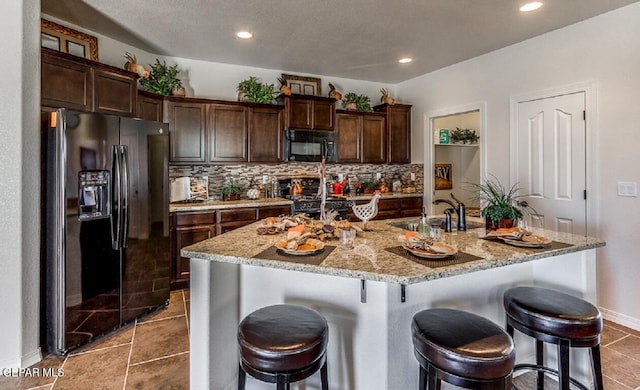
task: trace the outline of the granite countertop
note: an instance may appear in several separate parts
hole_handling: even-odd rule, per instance
[[[443,233],[445,242],[457,245],[460,255],[466,256],[465,262],[449,262],[433,260],[425,262],[421,259],[405,253],[398,253],[397,249],[400,245],[397,236],[404,234],[405,230],[392,226],[388,222],[415,221],[415,217],[391,220],[371,221],[368,226],[374,230],[366,232],[356,238],[355,248],[346,250],[336,247],[325,259],[318,263],[300,256],[290,256],[292,260],[275,260],[255,258],[284,237],[284,233],[273,235],[258,235],[255,228],[263,222],[260,221],[181,249],[181,256],[221,262],[259,266],[394,283],[405,285],[540,259],[604,246],[605,242],[596,238],[580,236],[544,230],[544,235],[554,240],[552,247],[544,249],[521,248],[508,245],[500,241],[482,239],[485,234],[485,228],[473,229],[463,232]],[[338,241],[327,241],[326,245],[338,246]],[[396,248],[396,254],[389,250]]]
[[[423,193],[415,192],[416,193],[393,192],[389,192],[385,193],[381,193],[381,199],[394,198],[408,198],[423,197]],[[373,194],[366,194],[355,196],[357,195],[353,194],[348,196],[342,195],[338,196],[351,200],[369,200],[373,198]],[[337,196],[335,195],[328,195],[331,196]]]
[[[235,201],[212,200],[195,203],[186,203],[176,202],[169,205],[169,212],[192,211],[198,211],[224,209],[256,207],[262,207],[283,205],[285,206],[293,204],[291,200],[283,198],[261,198],[256,200],[243,199]]]

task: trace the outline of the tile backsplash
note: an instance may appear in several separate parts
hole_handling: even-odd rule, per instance
[[[287,162],[279,164],[235,164],[213,165],[170,165],[169,170],[170,178],[185,176],[209,176],[209,194],[211,199],[219,199],[221,195],[221,188],[227,180],[236,180],[244,187],[248,189],[251,183],[261,186],[264,174],[271,180],[272,178],[318,177],[320,163]],[[398,177],[405,181],[410,181],[411,172],[415,174],[415,185],[418,192],[424,192],[424,171],[423,164],[403,164],[399,165],[371,164],[327,164],[326,169],[328,182],[334,176],[341,174],[349,176],[349,180],[352,185],[357,180],[361,181],[375,179],[378,172],[390,183],[393,178]]]

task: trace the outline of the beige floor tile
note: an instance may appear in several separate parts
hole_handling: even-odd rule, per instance
[[[608,345],[607,347],[628,357],[633,358],[640,361],[640,337],[630,335],[627,337],[619,340]]]
[[[72,356],[73,355],[84,352],[93,351],[100,349],[126,344],[130,344],[132,339],[134,328],[134,324],[129,324],[112,334],[99,339],[84,346],[72,352]]]
[[[609,326],[618,330],[620,330],[626,333],[640,337],[640,331],[629,328],[622,325],[605,320],[604,322],[605,326]]]
[[[44,357],[42,361],[30,367],[29,368],[29,372],[34,376],[8,376],[0,375],[0,389],[5,390],[22,390],[41,387],[46,385],[49,386],[54,382],[59,369],[62,365],[64,361],[64,357],[60,357],[53,355],[49,355]]]
[[[603,374],[624,385],[634,389],[640,386],[640,361],[628,358],[627,356],[615,351],[608,347],[601,348],[603,370]]]
[[[611,326],[605,324],[603,331],[601,335],[601,345],[606,346],[613,342],[617,341],[626,336],[628,336],[628,333]]]
[[[138,322],[143,323],[160,319],[178,316],[185,315],[185,308],[183,296],[181,291],[178,291],[179,294],[176,294],[176,292],[172,292],[170,298],[170,302],[167,307],[145,317],[141,318]]]
[[[605,376],[603,381],[605,390],[630,390],[631,388],[624,385],[618,382],[617,382],[606,376]]]
[[[76,355],[69,356],[63,367],[65,375],[58,378],[54,385],[53,390],[74,390],[81,389],[104,390],[122,390],[124,385],[124,381],[130,349],[130,345],[123,345],[93,352],[88,352]]]
[[[136,331],[134,337],[130,364],[137,363],[189,351],[189,343],[187,331],[186,316],[182,316],[139,324],[136,327]]]
[[[189,390],[189,353],[183,354],[130,366],[128,372],[126,388],[128,390],[148,389],[167,390]]]

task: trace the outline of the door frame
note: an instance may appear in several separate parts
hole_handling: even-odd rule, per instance
[[[585,223],[586,235],[597,235],[599,218],[598,213],[598,176],[598,156],[596,147],[598,135],[597,104],[597,81],[587,81],[514,95],[510,96],[510,181],[512,185],[517,181],[517,156],[518,134],[518,105],[521,103],[549,98],[575,93],[584,93],[586,114],[585,127],[585,183],[587,193]]]
[[[433,213],[433,205],[426,201],[434,196],[434,184],[433,173],[435,161],[434,126],[434,120],[438,118],[448,116],[476,111],[479,111],[480,117],[480,127],[478,130],[480,137],[478,142],[480,165],[480,177],[482,181],[486,176],[486,153],[484,153],[487,138],[486,133],[487,104],[486,100],[462,105],[443,108],[431,111],[424,114],[425,131],[426,135],[424,149],[425,162],[424,177],[424,197],[423,202],[429,215]]]

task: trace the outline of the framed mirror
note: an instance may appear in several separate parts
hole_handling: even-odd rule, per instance
[[[98,51],[97,38],[93,36],[78,31],[41,18],[41,46],[51,49],[71,54],[77,56],[93,60],[98,62]]]

